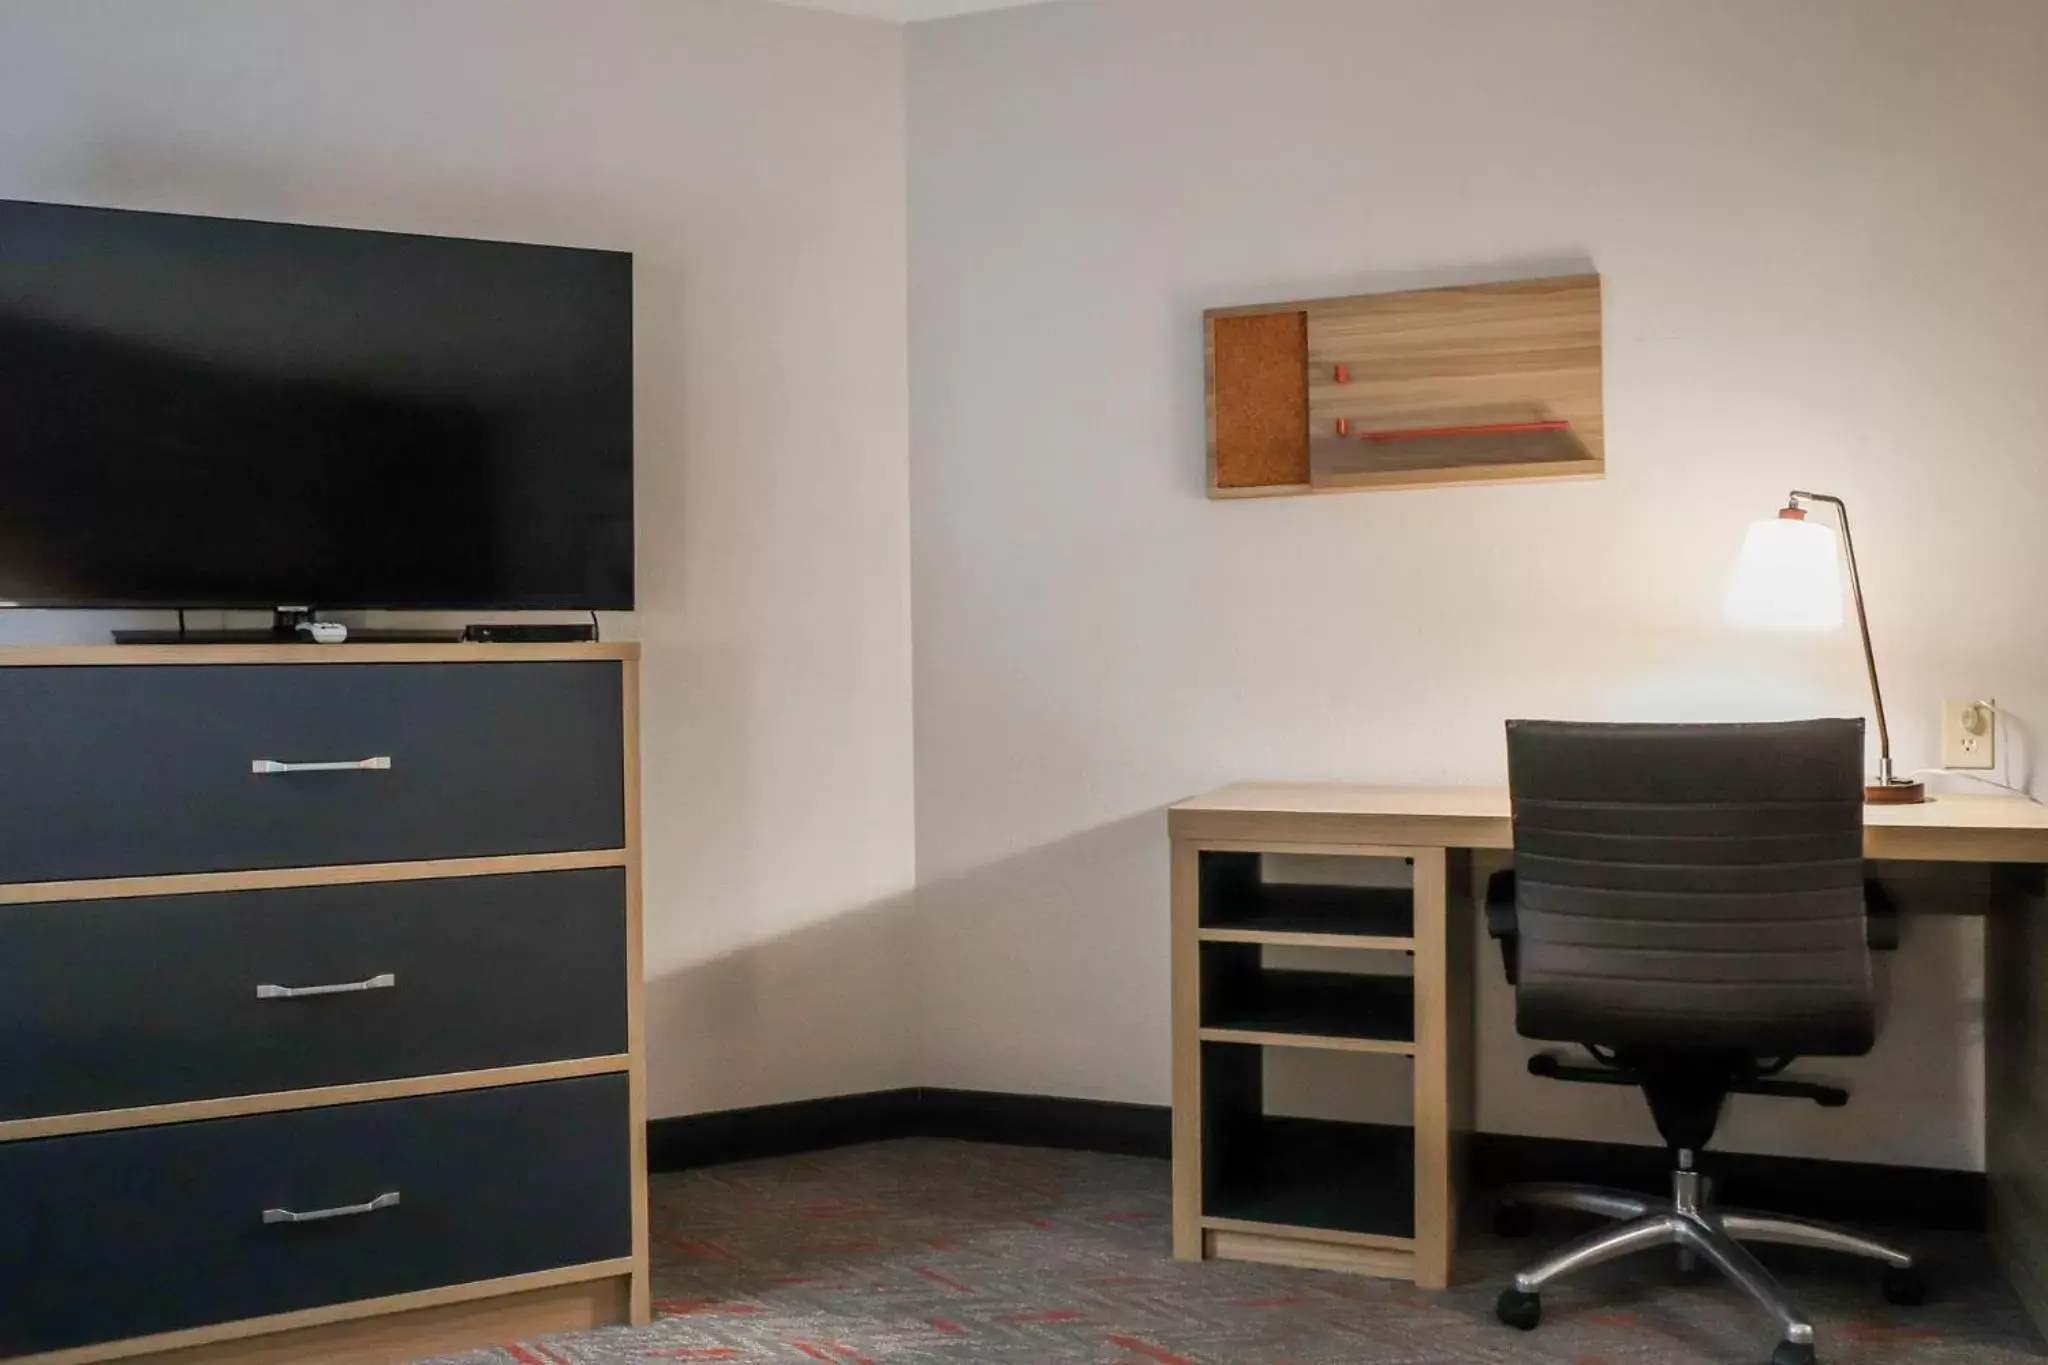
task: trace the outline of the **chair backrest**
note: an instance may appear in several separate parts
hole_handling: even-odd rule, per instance
[[[1862,801],[1863,721],[1829,719],[1787,723],[1707,725],[1597,724],[1511,720],[1507,732],[1514,829],[1519,977],[1516,1018],[1523,1036],[1624,1048],[1686,1051],[1739,1050],[1761,1057],[1798,1054],[1861,1055],[1873,1044],[1876,1006],[1865,928]]]

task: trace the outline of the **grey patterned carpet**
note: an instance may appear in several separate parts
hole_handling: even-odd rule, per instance
[[[915,1139],[653,1178],[657,1323],[519,1343],[447,1360],[446,1365],[637,1365],[661,1361],[822,1362],[826,1365],[998,1362],[1002,1365],[1476,1365],[1762,1365],[1774,1344],[1768,1323],[1712,1278],[1684,1280],[1660,1257],[1604,1267],[1547,1296],[1544,1327],[1526,1336],[1496,1324],[1491,1303],[1505,1275],[1575,1226],[1548,1222],[1524,1243],[1474,1236],[1464,1259],[1470,1278],[1445,1295],[1352,1276],[1225,1263],[1183,1264],[1168,1258],[1169,1168],[1161,1161]],[[1873,1274],[1826,1256],[1760,1251],[1817,1320],[1822,1361],[1836,1365],[2037,1365],[2048,1356],[1979,1238],[1910,1238],[1929,1257],[1939,1291],[1928,1307],[1902,1311],[1881,1303]]]

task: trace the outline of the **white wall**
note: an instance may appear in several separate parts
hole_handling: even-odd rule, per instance
[[[640,613],[610,627],[645,642],[645,816],[652,1104],[657,1115],[905,1084],[907,892],[913,877],[904,311],[905,245],[902,31],[885,24],[732,0],[0,0],[0,195],[628,249],[636,254]],[[21,614],[0,619],[4,639],[104,639],[105,619]]]
[[[1860,661],[1850,637],[1800,642],[1735,635],[1718,621],[1718,598],[1742,531],[1795,485],[1841,493],[1854,508],[1900,759],[1911,768],[1936,762],[1937,700],[1995,692],[2024,721],[2048,718],[2048,575],[2040,567],[2048,430],[2048,156],[2048,7],[2031,0],[1544,0],[1100,0],[914,26],[909,35],[912,459],[922,1031],[916,1073],[927,1083],[1162,1102],[1169,1098],[1165,803],[1246,776],[1500,782],[1506,716],[1718,718],[1864,711]],[[1200,312],[1207,306],[1575,270],[1590,262],[1606,277],[1608,478],[1593,483],[1226,502],[1204,500]],[[1824,1067],[1861,1087],[1848,1117],[1782,1101],[1738,1101],[1726,1145],[1961,1167],[1980,1166],[1976,923],[1923,918],[1897,964],[1892,1026],[1869,1064]],[[1506,993],[1489,970],[1481,1121],[1490,1129],[1654,1141],[1632,1095],[1532,1081],[1517,1071]]]

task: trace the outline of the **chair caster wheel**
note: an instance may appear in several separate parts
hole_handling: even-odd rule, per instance
[[[1925,1303],[1928,1296],[1928,1287],[1925,1274],[1918,1266],[1902,1269],[1888,1266],[1883,1272],[1881,1282],[1881,1295],[1888,1304],[1911,1307]]]
[[[1518,1239],[1528,1236],[1533,1231],[1534,1217],[1533,1210],[1525,1205],[1504,1202],[1497,1205],[1494,1216],[1494,1232],[1503,1238]]]
[[[1770,1365],[1816,1365],[1815,1347],[1809,1343],[1796,1343],[1787,1341],[1779,1343],[1771,1359]]]
[[[1503,1324],[1524,1331],[1532,1330],[1539,1325],[1541,1318],[1541,1296],[1510,1288],[1501,1293],[1496,1304],[1496,1315]]]

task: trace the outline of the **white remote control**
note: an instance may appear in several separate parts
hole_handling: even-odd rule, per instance
[[[343,623],[319,621],[306,621],[298,624],[296,629],[306,634],[317,644],[337,644],[345,642],[348,636],[348,629]]]

